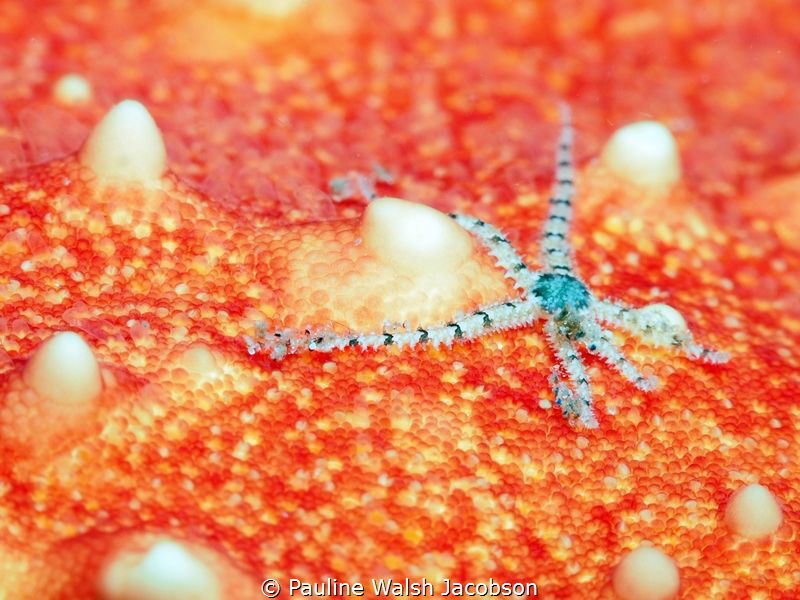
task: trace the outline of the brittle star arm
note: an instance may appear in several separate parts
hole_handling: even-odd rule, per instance
[[[565,417],[575,416],[586,428],[597,428],[598,424],[594,412],[589,379],[574,343],[559,332],[557,323],[553,320],[547,320],[544,326],[546,336],[561,365],[566,372],[572,384],[572,388],[560,381],[558,374],[558,365],[553,370],[555,403],[559,404]]]
[[[585,335],[581,338],[581,342],[589,352],[600,357],[610,366],[643,391],[652,391],[659,383],[657,377],[646,377],[611,343],[612,333],[599,325],[591,318],[584,318],[581,323]]]
[[[479,219],[464,215],[450,214],[449,216],[458,224],[478,239],[484,246],[490,255],[496,259],[496,265],[505,270],[505,276],[512,279],[518,289],[529,291],[538,277],[538,274],[530,270],[504,234],[494,226]]]
[[[330,352],[347,348],[360,348],[364,350],[376,350],[384,346],[414,347],[419,344],[448,345],[462,341],[467,341],[492,332],[529,325],[541,316],[541,310],[536,298],[525,298],[519,300],[492,304],[442,325],[414,329],[403,329],[362,334],[339,334],[328,332],[305,331],[301,333],[285,332],[264,335],[262,340],[245,339],[250,354],[265,350],[269,351],[272,359],[279,360],[287,355],[307,351]]]
[[[714,350],[696,343],[683,318],[675,309],[665,305],[652,305],[637,310],[618,303],[607,300],[594,302],[594,312],[597,319],[620,328],[640,337],[642,341],[656,347],[672,348],[680,351],[687,357],[694,360],[698,359],[711,364],[719,364],[727,362],[730,358],[727,353]]]
[[[557,145],[553,190],[552,194],[548,201],[548,213],[543,227],[541,246],[542,261],[546,271],[565,273],[571,273],[573,269],[572,250],[567,238],[573,214],[572,206],[575,192],[575,172],[572,155],[572,149],[574,133],[571,123],[571,114],[568,105],[561,105],[562,126]]]

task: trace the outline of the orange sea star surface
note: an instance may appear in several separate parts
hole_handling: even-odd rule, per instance
[[[800,376],[800,257],[798,253],[800,174],[800,11],[788,1],[678,2],[663,10],[648,2],[561,2],[332,0],[225,2],[29,2],[5,0],[0,11],[0,599],[260,598],[263,579],[313,581],[362,582],[372,598],[372,578],[429,580],[441,595],[444,582],[536,582],[540,598],[663,598],[675,592],[627,587],[621,561],[633,550],[654,546],[660,552],[643,577],[659,581],[662,563],[678,569],[681,598],[800,598]],[[600,427],[590,431],[570,426],[554,405],[549,377],[555,360],[538,323],[451,346],[298,354],[275,362],[265,353],[249,354],[245,341],[258,327],[378,332],[389,323],[434,324],[518,293],[478,244],[440,286],[380,258],[363,239],[366,198],[339,199],[330,193],[329,180],[382,167],[394,177],[377,183],[377,193],[485,219],[501,228],[535,269],[558,129],[558,104],[565,99],[575,114],[578,197],[572,237],[578,270],[595,293],[637,306],[664,302],[681,311],[698,339],[733,356],[725,366],[695,363],[617,332],[615,341],[641,370],[663,382],[653,393],[641,392],[597,360],[586,356]],[[639,188],[609,170],[597,156],[618,126],[647,119],[664,123],[678,139],[683,178],[670,189]],[[134,132],[102,147],[135,158],[131,178],[110,176],[85,140],[114,105],[128,98],[146,107],[162,134],[168,162],[158,162],[160,138],[136,103],[122,105],[142,119]],[[168,556],[197,588],[160,588],[148,578]]]

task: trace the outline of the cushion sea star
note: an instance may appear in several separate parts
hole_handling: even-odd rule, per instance
[[[249,10],[244,2],[37,2],[6,0],[0,11],[0,598],[259,598],[263,579],[362,582],[382,578],[464,582],[535,582],[543,598],[732,597],[795,599],[800,593],[798,382],[800,343],[798,208],[800,136],[796,8],[786,1],[674,3],[659,13],[640,3],[572,2],[408,1],[316,0],[286,3],[281,14]],[[676,358],[636,337],[614,333],[610,338],[646,378],[659,377],[660,389],[644,394],[589,355],[584,359],[601,428],[577,431],[552,412],[551,352],[544,336],[505,330],[461,344],[331,354],[305,352],[279,363],[246,354],[240,336],[261,321],[268,331],[380,332],[439,323],[521,295],[476,238],[444,214],[468,214],[499,227],[521,257],[539,255],[557,121],[554,98],[568,100],[577,117],[576,217],[571,232],[575,267],[597,298],[674,306],[708,343],[731,352],[732,362],[719,369]],[[624,123],[643,119],[662,123],[675,133],[666,169],[649,169],[650,153],[630,150],[630,135],[608,137]],[[571,280],[546,278],[539,289],[548,306],[557,285],[582,305],[582,291]],[[378,164],[381,170],[332,198],[328,187]],[[374,193],[409,199],[403,205],[364,201]],[[669,328],[676,315],[657,307],[650,312]],[[638,160],[648,178],[630,175]]]

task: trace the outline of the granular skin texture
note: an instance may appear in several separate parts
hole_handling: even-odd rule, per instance
[[[206,550],[230,598],[259,598],[263,578],[365,582],[378,577],[536,582],[542,598],[614,598],[610,576],[623,555],[646,542],[659,547],[680,568],[681,598],[797,598],[800,594],[798,427],[800,317],[797,196],[800,143],[798,49],[800,14],[786,2],[675,3],[662,15],[640,2],[416,2],[311,0],[287,15],[269,16],[214,2],[42,2],[8,0],[0,15],[0,598],[96,598],[102,566],[120,549],[162,535]],[[579,271],[594,293],[640,306],[659,302],[676,307],[703,343],[732,353],[731,363],[711,368],[618,335],[621,350],[663,385],[648,395],[591,357],[586,357],[601,426],[593,432],[571,428],[552,404],[549,377],[554,360],[538,324],[449,347],[300,354],[278,362],[248,353],[244,340],[262,319],[271,327],[378,330],[388,322],[436,323],[485,303],[513,298],[513,288],[479,247],[450,298],[408,289],[358,244],[362,200],[332,201],[327,180],[380,164],[396,176],[377,192],[475,216],[499,226],[534,268],[550,182],[559,100],[568,100],[576,117],[579,192],[573,236]],[[163,131],[171,163],[159,189],[98,181],[73,153],[110,106],[127,97],[143,102]],[[37,399],[21,380],[26,359],[57,331],[75,331],[90,345],[102,368],[104,392],[80,425],[32,419]],[[676,132],[685,176],[667,195],[634,188],[611,175],[594,159],[615,127],[642,119],[657,119]],[[783,508],[784,524],[765,541],[746,541],[729,530],[723,520],[727,501],[737,489],[755,481],[769,488]],[[51,87],[65,73],[79,73],[92,84],[93,98],[80,106],[60,107]]]

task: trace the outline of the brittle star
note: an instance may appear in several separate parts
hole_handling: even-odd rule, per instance
[[[635,309],[610,300],[598,300],[574,271],[572,249],[568,240],[575,189],[572,153],[573,130],[568,106],[562,109],[562,125],[556,153],[555,181],[541,240],[543,270],[531,271],[506,237],[496,228],[483,220],[455,214],[450,215],[458,224],[478,239],[523,294],[516,300],[489,305],[440,325],[416,329],[400,328],[373,333],[344,335],[328,332],[280,333],[268,334],[262,325],[258,335],[261,341],[245,338],[249,352],[270,351],[272,359],[279,360],[290,354],[306,351],[328,352],[349,348],[375,349],[390,345],[414,347],[419,344],[448,345],[497,331],[523,327],[544,318],[544,333],[558,360],[550,377],[555,403],[560,407],[565,418],[592,429],[598,426],[594,411],[589,379],[579,352],[579,346],[600,357],[642,391],[652,391],[658,384],[657,378],[644,376],[612,343],[612,334],[601,323],[618,327],[657,347],[672,347],[689,358],[711,363],[727,362],[728,355],[696,344],[680,313],[667,305],[657,304]]]

